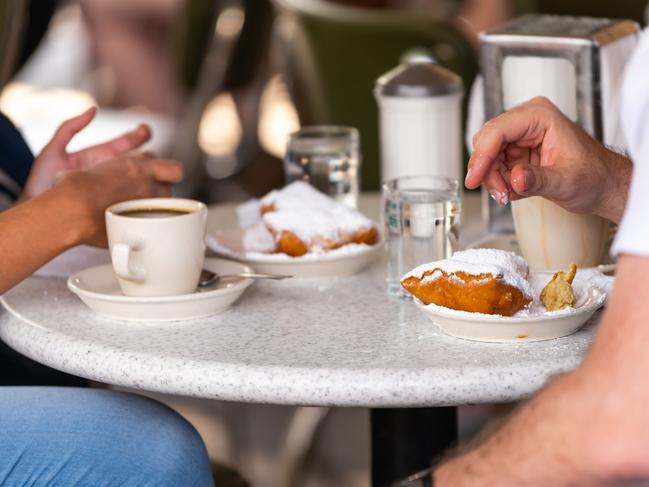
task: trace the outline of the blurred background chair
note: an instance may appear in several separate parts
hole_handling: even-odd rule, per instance
[[[296,104],[302,125],[323,124],[352,125],[360,130],[363,155],[362,184],[364,190],[377,190],[380,184],[379,163],[378,118],[376,103],[373,96],[374,81],[382,74],[397,65],[405,54],[414,49],[422,50],[431,55],[442,65],[458,73],[463,79],[467,91],[478,71],[476,54],[468,40],[450,19],[438,19],[432,17],[334,4],[323,0],[275,0],[280,12],[291,25],[286,29],[291,35],[287,43],[290,59],[288,84]]]
[[[514,0],[515,4],[521,1],[520,13],[526,13],[530,12],[560,15],[599,17],[621,18],[634,20],[642,25],[646,24],[647,0],[623,0],[619,1],[603,0]]]
[[[0,3],[0,86],[3,86],[10,79],[14,72],[17,61],[19,57],[23,31],[24,19],[27,13],[24,1],[18,0],[5,0]]]
[[[209,201],[215,201],[263,194],[283,181],[279,161],[267,161],[259,142],[258,128],[263,90],[268,79],[268,61],[273,20],[273,10],[268,0],[187,0],[183,6],[177,38],[177,63],[180,77],[187,99],[182,114],[173,154],[191,168],[190,175],[185,192]],[[238,192],[228,183],[234,183],[241,187]],[[250,178],[252,172],[261,177]]]

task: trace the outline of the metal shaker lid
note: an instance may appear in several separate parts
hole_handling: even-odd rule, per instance
[[[378,78],[375,87],[375,95],[378,96],[418,98],[440,96],[455,93],[463,92],[463,83],[460,76],[434,62],[411,62],[400,65]]]

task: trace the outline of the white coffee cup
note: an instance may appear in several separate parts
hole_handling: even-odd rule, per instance
[[[532,197],[511,202],[517,240],[522,254],[532,271],[550,271],[565,270],[572,262],[581,268],[597,266],[602,263],[609,240],[609,221],[598,216],[572,213],[541,197]]]
[[[128,296],[168,296],[193,293],[197,287],[205,256],[205,239],[207,216],[207,207],[202,203],[194,200],[175,198],[150,198],[123,202],[110,206],[105,213],[108,240],[113,268],[123,293]]]

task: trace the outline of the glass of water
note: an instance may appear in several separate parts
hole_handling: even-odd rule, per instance
[[[400,280],[404,274],[420,264],[450,257],[458,247],[459,231],[461,211],[461,200],[458,180],[426,175],[399,178],[387,182],[383,187],[383,217],[388,253],[387,284],[388,293],[403,298],[409,298],[410,294],[401,287]]]
[[[309,126],[290,134],[284,164],[287,183],[299,180],[306,181],[335,200],[356,209],[358,199],[361,158],[360,145],[360,138],[358,130],[352,127],[338,126]]]

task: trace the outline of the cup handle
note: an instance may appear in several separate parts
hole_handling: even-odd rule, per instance
[[[130,256],[132,251],[137,249],[135,245],[134,245],[121,242],[114,245],[111,251],[111,257],[114,270],[117,276],[125,280],[131,281],[142,282],[146,276],[144,269],[138,268],[133,268],[130,264]]]

